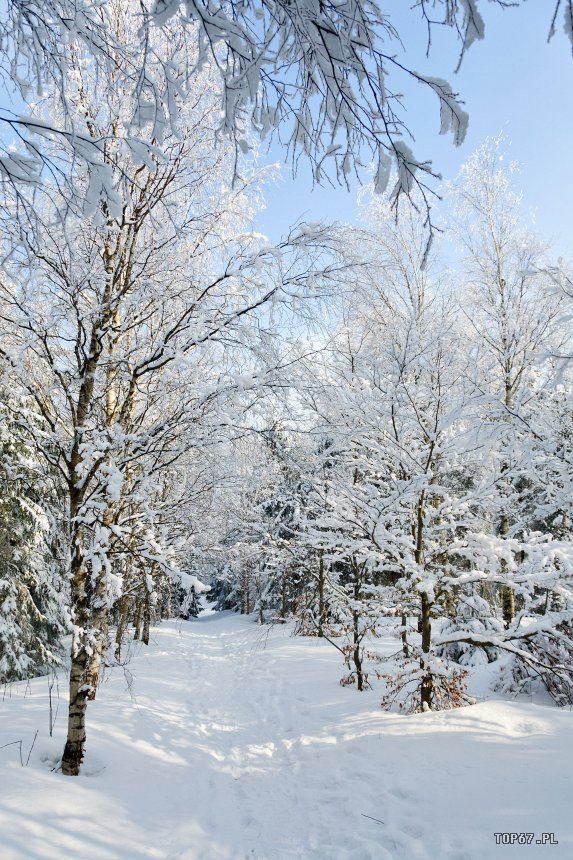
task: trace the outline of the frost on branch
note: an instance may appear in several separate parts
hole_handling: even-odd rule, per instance
[[[74,79],[70,71],[71,57],[80,56],[102,82],[102,104],[112,104],[115,92],[126,92],[125,111],[116,130],[116,140],[147,160],[146,147],[161,147],[167,135],[177,134],[180,109],[192,93],[194,77],[205,65],[218,69],[221,102],[220,131],[234,140],[238,156],[252,150],[251,132],[263,139],[275,132],[285,144],[295,171],[300,157],[310,160],[315,181],[321,182],[328,174],[344,185],[374,159],[377,166],[377,191],[386,190],[391,165],[404,166],[405,140],[410,136],[399,95],[403,81],[417,81],[438,96],[442,133],[451,133],[457,146],[463,141],[467,119],[457,96],[445,81],[415,73],[403,53],[398,31],[374,0],[345,0],[341,2],[310,0],[251,0],[237,5],[196,0],[157,0],[149,4],[124,4],[121,16],[112,0],[92,4],[67,0],[12,0],[8,4],[7,24],[0,45],[0,74],[7,87],[28,103],[56,93],[62,112],[46,129],[23,124],[16,128],[13,115],[0,116],[0,124],[12,130],[38,172],[54,173],[54,163],[41,138],[50,132],[62,151],[95,165],[103,142],[79,127],[72,127]],[[443,20],[431,21],[426,2],[419,3],[429,26],[440,22],[458,32],[465,51],[484,31],[475,0],[456,3],[432,2],[431,8],[445,11]],[[407,159],[413,185],[428,193],[425,180],[434,175],[429,161],[412,156]],[[111,196],[101,172],[94,168],[89,197],[101,193],[107,202]],[[405,182],[396,186],[397,195],[409,193]],[[126,26],[132,32],[129,41],[121,37]],[[62,165],[55,171],[60,182],[65,172]],[[86,156],[86,139],[95,151]],[[21,179],[14,166],[10,177]]]
[[[70,57],[77,52],[104,84],[103,103],[113,101],[115,91],[127,92],[126,110],[117,129],[117,138],[146,160],[145,147],[161,147],[167,135],[177,134],[180,109],[192,92],[194,76],[206,65],[217,69],[221,91],[220,131],[234,139],[237,157],[252,150],[252,131],[262,139],[275,133],[285,145],[295,171],[300,157],[311,161],[315,181],[320,183],[328,175],[344,185],[373,160],[377,167],[376,190],[385,192],[391,165],[403,169],[405,140],[410,136],[399,94],[403,82],[417,81],[439,97],[440,133],[451,133],[456,146],[463,141],[468,120],[458,97],[446,80],[414,73],[391,19],[375,0],[250,0],[237,4],[199,0],[157,0],[123,5],[122,16],[113,0],[101,0],[96,4],[66,0],[10,0],[7,5],[6,24],[0,42],[0,80],[26,102],[57,94],[64,115],[53,120],[51,133],[71,159],[87,157],[80,129],[70,127]],[[412,7],[412,18],[428,27],[428,50],[434,25],[446,26],[459,36],[462,56],[485,31],[479,0],[417,0]],[[61,181],[65,172],[45,150],[40,129],[26,124],[15,130],[14,117],[0,114],[0,125],[13,130],[36,176],[44,167]],[[421,191],[429,211],[427,180],[435,176],[429,161],[412,156],[407,159],[411,183]],[[565,31],[572,38],[572,0],[558,1],[551,27],[551,35],[561,6],[565,11]],[[100,193],[105,201],[113,198],[100,172],[94,168],[90,196]],[[23,176],[11,154],[5,152],[11,169],[2,172],[14,181],[30,181],[25,169]],[[92,140],[95,151],[86,161],[94,166],[101,141]],[[408,183],[399,182],[394,193],[408,195]],[[130,40],[121,39],[126,23],[131,32]],[[502,7],[516,4],[495,0]]]
[[[566,35],[571,42],[573,47],[573,0],[557,0],[555,7],[554,14],[552,19],[548,36],[548,41],[550,41],[554,36],[556,32],[556,26],[560,10],[563,9],[563,29]]]
[[[439,99],[440,105],[440,134],[444,134],[451,133],[457,146],[461,145],[465,139],[468,127],[469,117],[465,111],[461,109],[457,96],[452,90],[448,82],[440,78],[432,78],[426,77],[425,81],[435,92]]]
[[[328,172],[343,184],[374,157],[377,164],[376,190],[381,193],[387,188],[392,162],[403,176],[395,188],[396,199],[416,186],[426,191],[423,174],[433,176],[430,162],[417,159],[404,142],[408,133],[396,92],[399,80],[417,80],[439,97],[442,133],[452,133],[455,145],[462,143],[468,119],[448,82],[418,74],[397,59],[401,50],[398,32],[377,4],[368,0],[346,0],[342,3],[301,0],[256,0],[236,6],[192,0],[156,0],[151,15],[156,24],[162,27],[178,13],[181,21],[194,26],[198,44],[199,63],[216,62],[223,86],[222,130],[235,136],[239,149],[243,142],[239,133],[246,115],[262,139],[281,126],[281,139],[287,143],[295,170],[301,154],[312,161],[315,181],[320,182]],[[454,27],[456,17],[446,23]]]

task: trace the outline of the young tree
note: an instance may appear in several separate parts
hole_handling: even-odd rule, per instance
[[[531,278],[528,272],[538,261],[542,251],[534,237],[522,228],[521,197],[512,189],[512,176],[518,167],[504,160],[503,139],[487,140],[462,167],[454,195],[458,225],[457,235],[464,247],[464,275],[466,282],[463,311],[477,344],[474,382],[480,395],[484,418],[498,435],[499,475],[495,479],[499,492],[496,531],[503,539],[509,535],[513,524],[521,518],[511,475],[524,476],[519,452],[522,447],[524,414],[530,410],[530,387],[535,366],[555,339],[555,325],[559,312],[559,304],[546,286]],[[504,623],[509,627],[515,614],[514,592],[511,585],[501,587]]]

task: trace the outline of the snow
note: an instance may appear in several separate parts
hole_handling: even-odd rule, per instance
[[[263,860],[475,860],[546,857],[557,860],[573,857],[573,826],[570,813],[573,774],[572,713],[551,706],[496,698],[456,711],[405,716],[380,710],[380,689],[361,693],[337,684],[343,672],[337,652],[320,639],[294,638],[289,624],[261,628],[250,618],[213,611],[194,621],[165,623],[153,630],[149,649],[136,645],[128,666],[107,671],[95,702],[89,704],[87,754],[81,777],[69,778],[52,771],[64,745],[66,704],[60,700],[53,738],[49,738],[48,685],[45,677],[8,686],[0,706],[0,746],[21,739],[24,764],[38,729],[28,766],[21,767],[18,745],[0,748],[2,860],[52,860],[70,855],[87,860],[241,860],[248,857]],[[559,845],[495,845],[494,832],[554,833]]]

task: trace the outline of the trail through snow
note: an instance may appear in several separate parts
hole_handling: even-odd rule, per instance
[[[381,711],[377,691],[361,693],[338,685],[342,669],[337,652],[321,640],[292,638],[289,627],[260,628],[249,619],[224,612],[181,623],[169,622],[155,629],[149,649],[138,647],[125,671],[111,670],[88,710],[88,743],[83,775],[73,780],[51,770],[63,746],[66,707],[62,697],[53,739],[48,737],[47,679],[9,687],[0,708],[0,746],[21,738],[25,761],[36,731],[40,730],[27,767],[21,767],[17,746],[1,749],[0,860],[158,860],[487,860],[513,858],[569,860],[573,855],[572,797],[572,714],[552,707],[495,700],[455,711],[406,717]],[[494,832],[534,832],[532,845],[495,845]],[[535,840],[552,831],[559,844],[541,845]]]

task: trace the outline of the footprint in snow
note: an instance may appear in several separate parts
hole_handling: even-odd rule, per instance
[[[398,786],[390,789],[388,793],[401,800],[408,800],[412,799],[416,796],[411,792]]]

